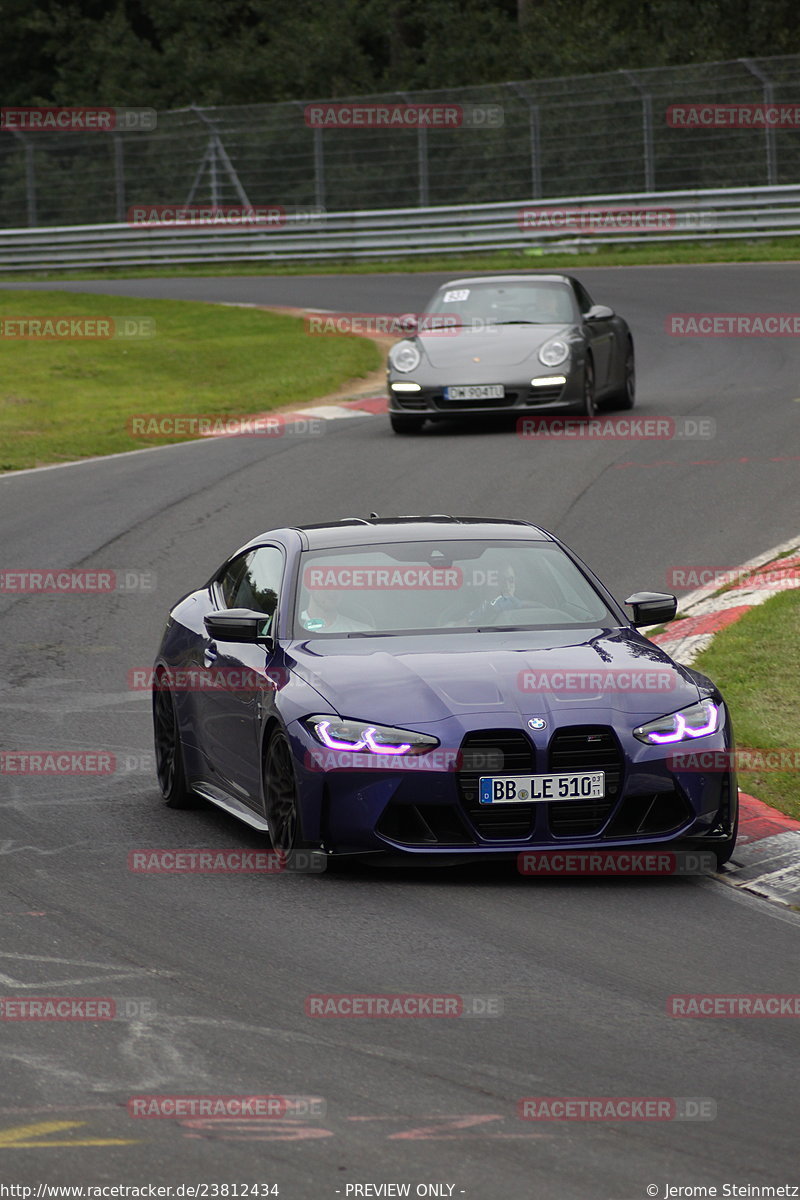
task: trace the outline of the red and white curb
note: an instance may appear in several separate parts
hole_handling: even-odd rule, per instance
[[[323,420],[327,421],[381,414],[388,412],[388,399],[384,396],[364,396],[334,404],[311,405],[298,410],[273,410],[238,418],[220,418],[215,424],[220,427],[201,432],[200,437],[208,439],[245,436],[262,428],[261,432],[273,436],[282,434],[285,427],[294,424],[303,424],[306,428],[309,421]]]
[[[670,624],[668,631],[651,638],[672,657],[687,666],[711,643],[715,634],[737,620],[752,608],[765,602],[780,591],[800,587],[800,538],[795,538],[748,561],[732,573],[737,582],[719,594],[722,585],[718,580],[687,594],[680,602],[679,608],[684,617]]]
[[[680,611],[686,615],[669,626],[668,630],[651,639],[681,664],[690,665],[711,642],[716,633],[737,621],[747,612],[784,590],[800,587],[800,538],[795,538],[750,560],[732,574],[737,581],[720,593],[720,583],[715,581],[690,593],[680,601]],[[738,887],[794,908],[800,908],[800,822],[740,790],[740,823],[736,850],[724,877]]]

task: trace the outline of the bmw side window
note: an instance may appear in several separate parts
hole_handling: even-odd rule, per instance
[[[245,568],[234,594],[233,602],[230,607],[251,609],[272,616],[276,610],[283,572],[283,555],[277,547],[258,547],[245,557]]]
[[[236,607],[234,599],[245,572],[248,561],[253,554],[242,554],[230,563],[218,580],[218,584],[222,593],[223,601],[226,608]]]

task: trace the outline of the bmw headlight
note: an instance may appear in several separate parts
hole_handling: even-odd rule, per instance
[[[544,344],[540,349],[538,355],[540,362],[549,367],[555,367],[564,363],[569,356],[570,352],[569,344],[563,338],[554,338]]]
[[[415,370],[421,360],[421,354],[412,341],[402,341],[391,348],[389,355],[389,360],[392,367],[403,374]]]
[[[314,715],[305,718],[304,724],[319,742],[328,749],[386,755],[417,755],[426,753],[439,745],[438,738],[416,732],[354,719],[341,719],[327,715]]]
[[[717,731],[721,721],[721,706],[710,699],[705,699],[690,707],[647,723],[633,730],[633,735],[640,741],[651,745],[670,744],[706,736]]]

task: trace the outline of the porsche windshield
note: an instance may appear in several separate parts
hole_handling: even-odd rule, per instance
[[[506,541],[489,544],[447,540],[440,542],[409,542],[305,552],[301,557],[294,622],[295,637],[507,628],[566,629],[618,625],[601,597],[568,556],[552,542]]]
[[[426,308],[427,314],[454,316],[458,324],[467,325],[477,321],[494,324],[573,324],[576,319],[571,290],[567,284],[555,282],[473,283],[440,289]]]

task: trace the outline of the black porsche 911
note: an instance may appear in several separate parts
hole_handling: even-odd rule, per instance
[[[568,275],[506,275],[452,280],[440,287],[419,317],[406,320],[409,335],[390,349],[387,373],[391,427],[397,433],[419,432],[427,419],[438,420],[496,413],[527,413],[534,411],[567,411],[591,418],[601,404],[629,410],[635,402],[635,372],[633,339],[627,322],[607,306],[595,303],[581,282]]]

